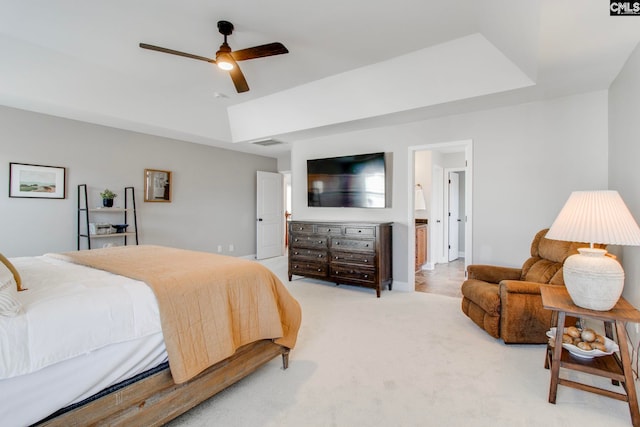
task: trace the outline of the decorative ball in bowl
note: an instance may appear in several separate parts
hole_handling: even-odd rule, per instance
[[[112,227],[116,229],[116,233],[124,233],[126,230],[128,226],[128,224],[111,224]]]
[[[562,337],[562,347],[570,352],[574,356],[585,359],[589,359],[602,356],[609,355],[619,350],[618,344],[609,338],[598,334],[591,329],[586,328],[583,330],[576,327],[566,327]],[[556,328],[552,327],[546,334],[550,339],[549,343],[552,347],[555,343]]]

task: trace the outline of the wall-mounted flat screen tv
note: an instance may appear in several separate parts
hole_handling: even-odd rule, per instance
[[[307,160],[308,194],[308,207],[346,207],[369,208],[384,208],[389,206],[388,178],[390,174],[387,170],[389,162],[385,153],[366,154]]]

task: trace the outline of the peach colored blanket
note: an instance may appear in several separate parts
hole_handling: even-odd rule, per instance
[[[210,366],[232,355],[240,346],[262,339],[273,339],[276,343],[289,348],[294,348],[301,319],[301,307],[280,281],[270,270],[258,263],[244,259],[200,252],[156,246],[125,246],[65,253],[56,255],[61,259],[110,272],[145,282],[152,288],[158,302],[164,338],[174,382],[178,384],[188,380]]]

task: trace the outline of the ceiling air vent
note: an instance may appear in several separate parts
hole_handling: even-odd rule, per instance
[[[266,146],[270,146],[283,144],[283,142],[275,139],[269,138],[252,142],[252,143],[256,145]]]

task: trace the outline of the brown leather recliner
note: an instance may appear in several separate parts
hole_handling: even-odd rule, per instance
[[[551,325],[551,311],[543,309],[540,291],[540,284],[564,285],[562,266],[567,257],[576,253],[578,248],[590,245],[588,244],[545,239],[548,228],[537,232],[531,245],[531,257],[523,264],[522,269],[484,265],[469,265],[467,269],[467,279],[462,285],[462,311],[478,325],[495,338],[502,338],[505,343],[544,343],[548,341],[545,333]]]

